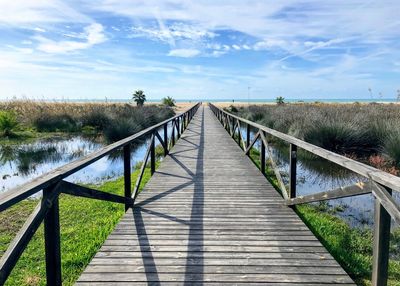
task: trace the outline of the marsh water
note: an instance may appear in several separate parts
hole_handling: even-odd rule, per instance
[[[103,140],[95,137],[79,136],[70,136],[68,137],[56,137],[49,139],[40,139],[34,142],[15,145],[0,146],[0,193],[9,190],[67,163],[93,152],[106,145]],[[343,186],[347,186],[365,179],[341,167],[322,159],[299,156],[298,161],[297,189],[298,195],[305,195],[333,189]],[[328,209],[347,220],[352,226],[367,226],[373,223],[374,198],[370,195],[364,195],[344,199],[332,200],[327,203],[320,204],[321,208]],[[123,161],[121,152],[114,152],[77,172],[67,178],[68,181],[90,184],[99,184],[105,181],[117,178],[123,175]],[[285,182],[288,181],[289,160],[288,146],[280,144],[271,144],[272,157],[278,165]],[[148,145],[145,139],[141,144],[134,146],[131,156],[132,166],[143,160]],[[399,199],[398,193],[394,198]]]
[[[333,190],[340,187],[350,186],[358,182],[364,182],[368,180],[364,177],[359,175],[325,159],[316,156],[312,156],[305,151],[298,151],[297,168],[297,179],[296,190],[298,196],[313,194],[324,191]],[[375,198],[370,194],[357,196],[340,199],[330,200],[320,203],[314,203],[322,210],[327,211],[346,220],[351,226],[362,227],[368,227],[373,225],[374,215],[374,206]],[[282,142],[269,143],[273,161],[276,163],[285,184],[289,184],[289,145]],[[396,192],[392,195],[396,201],[400,202],[400,194]],[[258,141],[255,145],[258,150],[260,149],[260,144]],[[252,141],[255,135],[253,132],[250,137]],[[267,162],[269,158],[268,152],[266,152]],[[241,134],[246,134],[244,128]],[[398,227],[396,224],[392,227]]]

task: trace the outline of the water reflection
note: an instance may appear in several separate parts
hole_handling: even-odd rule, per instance
[[[297,178],[297,193],[299,196],[317,193],[319,192],[332,190],[341,187],[351,185],[357,182],[366,181],[366,178],[336,164],[309,153],[303,150],[299,149],[298,155]],[[370,226],[373,224],[374,198],[371,194],[340,199],[325,201],[321,207],[335,211],[335,214],[343,218],[353,226]],[[279,169],[285,184],[288,184],[289,178],[289,145],[274,138],[273,142],[269,137],[270,147],[272,157]],[[400,193],[393,193],[394,200],[400,200]],[[253,131],[250,137],[252,141],[256,132]],[[256,148],[260,149],[260,143],[255,143]],[[242,128],[242,134],[246,134],[246,130]]]
[[[96,138],[76,136],[75,137],[44,139],[39,140],[33,143],[5,146],[0,146],[0,191],[5,191],[22,184],[38,176],[95,151],[105,145]],[[112,179],[123,174],[122,152],[116,151],[67,178],[69,181],[89,183],[100,183],[106,180]],[[142,159],[146,148],[142,140],[142,144],[134,146],[132,154],[132,166]]]

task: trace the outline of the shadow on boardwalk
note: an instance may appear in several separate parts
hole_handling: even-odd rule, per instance
[[[200,137],[199,144],[195,144],[185,138],[180,139],[194,146],[192,149],[179,152],[180,156],[185,156],[185,152],[197,150],[196,172],[194,173],[179,160],[175,156],[177,152],[169,155],[190,178],[190,182],[185,183],[149,198],[137,204],[133,212],[133,217],[137,234],[147,281],[154,285],[161,285],[155,261],[151,249],[151,244],[148,238],[142,213],[150,214],[161,218],[180,223],[189,227],[187,253],[185,271],[184,285],[192,285],[194,281],[203,281],[204,260],[203,255],[203,236],[204,180],[204,168],[203,164],[204,154],[204,112],[201,108],[201,125],[192,123],[188,130],[195,134],[191,137]],[[191,185],[193,185],[193,197],[191,209],[190,220],[187,221],[171,215],[144,208],[147,204],[151,203]],[[178,178],[188,178],[186,175],[182,176],[175,175],[162,172],[157,173]]]

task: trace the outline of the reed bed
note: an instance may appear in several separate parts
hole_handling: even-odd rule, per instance
[[[149,105],[150,106],[137,107],[130,104],[118,103],[76,103],[15,100],[0,103],[0,111],[15,116],[18,123],[18,130],[26,130],[30,129],[39,132],[98,132],[103,134],[107,140],[111,142],[121,139],[168,118],[174,115],[173,109],[165,106]]]
[[[393,173],[397,174],[400,167],[400,105],[394,104],[295,104],[273,105],[255,105],[247,107],[232,107],[227,110],[240,116],[285,133],[332,151],[366,161],[372,165]]]

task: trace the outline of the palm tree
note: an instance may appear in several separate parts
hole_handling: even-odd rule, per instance
[[[146,101],[146,96],[142,90],[136,90],[134,94],[132,96],[133,100],[136,102],[137,106],[143,106],[145,101]]]
[[[175,105],[175,101],[172,97],[168,96],[162,99],[162,104],[167,106],[174,107]]]
[[[276,98],[276,103],[279,105],[281,105],[285,103],[284,99],[285,101],[284,97],[280,96]]]

